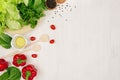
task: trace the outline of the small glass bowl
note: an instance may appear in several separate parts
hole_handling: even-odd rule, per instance
[[[21,50],[25,48],[27,44],[27,40],[23,35],[17,34],[12,38],[11,45],[13,48]],[[25,41],[25,43],[23,47],[21,47],[21,48],[16,46],[16,42],[15,41],[18,37],[22,37]]]

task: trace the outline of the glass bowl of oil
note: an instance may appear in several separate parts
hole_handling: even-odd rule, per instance
[[[16,48],[17,49],[24,49],[27,44],[27,39],[22,35],[16,34],[13,38],[11,43],[12,47]]]

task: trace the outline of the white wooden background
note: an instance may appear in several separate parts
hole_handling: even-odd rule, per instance
[[[60,37],[58,39],[60,44],[56,54],[57,54],[57,58],[58,62],[57,61],[58,66],[57,71],[57,78],[55,79],[50,79],[53,80],[120,80],[120,0],[76,0],[72,1],[77,3],[77,9],[73,12],[71,16],[71,21],[67,24],[63,26],[59,32]]]
[[[51,31],[47,28],[50,24],[46,22],[40,24],[45,27],[39,27],[41,28],[37,30],[39,31],[34,31],[31,33],[25,35],[39,35],[35,33],[41,33],[39,34],[46,33],[50,34],[50,38],[55,38],[56,42],[54,45],[44,44],[40,44],[42,45],[42,49],[39,54],[40,54],[40,58],[34,59],[29,58],[30,63],[32,63],[37,66],[39,76],[36,77],[35,80],[120,80],[120,0],[69,0],[73,5],[77,5],[77,8],[73,10],[70,14],[66,14],[67,19],[68,17],[68,22],[62,21],[63,19],[59,18],[53,22],[57,25],[57,30],[51,33]],[[0,56],[6,51],[1,49]],[[30,54],[33,52],[29,52],[28,55]],[[45,20],[48,19],[46,16]],[[6,53],[10,52],[8,50]]]

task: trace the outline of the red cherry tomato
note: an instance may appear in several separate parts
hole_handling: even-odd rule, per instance
[[[36,40],[36,37],[32,36],[30,38],[31,42],[32,41]]]
[[[56,29],[55,25],[51,25],[50,27],[53,31],[54,30]]]
[[[32,54],[33,59],[34,58],[37,58],[38,55],[36,54]]]
[[[49,44],[54,44],[55,42],[54,38],[53,40],[52,38],[49,42],[51,43]]]

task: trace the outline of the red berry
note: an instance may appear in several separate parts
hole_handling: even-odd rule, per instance
[[[56,29],[55,25],[51,25],[50,27],[53,31],[54,30]]]
[[[32,36],[30,38],[31,42],[32,41],[36,40],[36,37]]]
[[[37,58],[38,55],[36,54],[32,54],[33,59],[34,58]]]
[[[51,39],[50,42],[50,44],[54,44],[55,40],[53,39]]]
[[[4,59],[0,59],[0,71],[2,71],[8,68],[8,62],[5,60]]]

